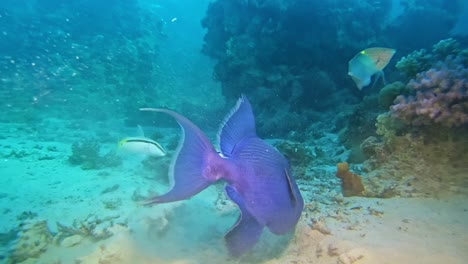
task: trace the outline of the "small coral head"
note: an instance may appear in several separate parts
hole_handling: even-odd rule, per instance
[[[336,175],[338,176],[341,175],[341,174],[349,171],[349,166],[347,162],[341,162],[343,163],[338,163],[337,166],[337,171]]]

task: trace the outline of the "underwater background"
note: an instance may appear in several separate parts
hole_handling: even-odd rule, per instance
[[[468,230],[468,4],[462,0],[363,0],[357,1],[315,0],[74,0],[1,0],[0,8],[0,263],[192,263],[468,263]],[[240,258],[229,257],[222,238],[239,216],[238,208],[225,196],[223,182],[217,183],[188,200],[149,207],[143,205],[146,199],[169,190],[168,171],[182,133],[176,122],[164,115],[138,111],[143,107],[169,108],[185,116],[201,128],[214,144],[220,124],[242,93],[250,99],[256,119],[257,134],[275,147],[288,159],[305,203],[301,218],[294,232],[280,237],[265,231],[253,250]],[[370,47],[388,47],[397,51],[383,71],[385,79],[374,76],[372,84],[359,90],[349,75],[348,63],[356,54]],[[117,143],[126,137],[143,136],[141,131],[168,151],[164,157],[125,153]]]

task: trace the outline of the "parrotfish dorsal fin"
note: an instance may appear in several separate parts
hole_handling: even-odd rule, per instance
[[[247,98],[243,94],[239,99],[236,105],[226,117],[218,133],[218,139],[221,152],[225,157],[229,157],[232,153],[237,144],[243,139],[247,137],[256,136],[255,121],[252,109],[250,104]]]
[[[375,47],[373,48],[369,48],[365,50],[364,49],[361,53],[371,58],[374,63],[377,70],[381,71],[386,67],[396,51],[395,49],[380,47]]]
[[[240,210],[240,214],[236,222],[229,232],[225,236],[225,240],[227,248],[231,256],[237,257],[243,254],[251,249],[255,245],[259,238],[263,230],[263,226],[260,224],[258,222],[247,209],[244,201],[237,191],[232,186],[228,185],[225,188],[225,190],[227,195],[232,201],[236,203]]]

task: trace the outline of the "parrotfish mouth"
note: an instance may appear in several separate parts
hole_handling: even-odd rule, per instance
[[[280,235],[294,230],[303,210],[304,202],[298,187],[292,175],[288,161],[281,153],[256,135],[255,120],[251,106],[246,96],[241,96],[236,105],[227,116],[221,126],[218,136],[220,153],[218,153],[202,131],[187,118],[171,110],[156,108],[143,108],[139,110],[165,113],[176,119],[183,132],[169,171],[169,176],[172,180],[173,185],[167,193],[151,198],[147,204],[167,203],[187,199],[200,192],[213,183],[220,179],[226,181],[225,194],[236,204],[240,211],[237,221],[225,236],[226,247],[231,256],[238,257],[248,252],[255,246],[265,227],[275,234]]]

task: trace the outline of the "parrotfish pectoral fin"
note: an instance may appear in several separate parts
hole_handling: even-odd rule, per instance
[[[227,116],[222,124],[222,125],[218,134],[218,138],[222,154],[226,157],[229,157],[232,152],[237,144],[244,138],[254,136],[256,136],[255,121],[251,105],[246,97],[243,94],[239,99],[236,105]]]
[[[240,197],[236,190],[231,186],[229,185],[225,187],[226,193],[230,199],[236,203],[241,211],[238,219],[234,226],[231,229],[225,236],[226,245],[230,255],[234,257],[238,257],[250,250],[254,246],[258,240],[263,230],[263,226],[259,224],[256,220],[247,210],[245,206],[244,200]]]
[[[380,78],[382,78],[382,81],[384,86],[386,85],[386,81],[385,76],[383,71],[380,71],[376,72],[374,76],[375,76],[374,79],[371,89],[373,89],[376,85]]]
[[[382,71],[380,71],[380,74],[382,78],[383,84],[386,85],[387,83],[384,72]]]
[[[141,111],[152,111],[165,113],[175,118],[179,124],[183,132],[182,138],[180,142],[170,168],[170,179],[172,179],[172,189],[164,195],[155,197],[150,199],[147,204],[172,202],[186,199],[198,193],[210,185],[213,181],[203,176],[203,171],[205,167],[205,161],[207,156],[213,154],[217,154],[210,142],[199,128],[186,118],[175,112],[166,109],[144,108]]]
[[[298,202],[302,200],[302,198],[298,196],[297,188],[295,184],[291,178],[290,173],[289,175],[288,169],[285,169],[285,175],[288,185],[288,190],[290,201],[292,206],[295,207],[297,206]]]

